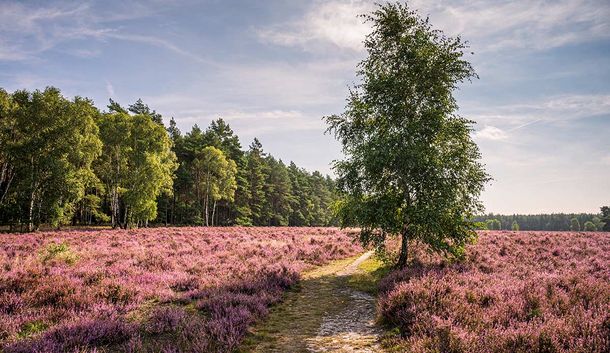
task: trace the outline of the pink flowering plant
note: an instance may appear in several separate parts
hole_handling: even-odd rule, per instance
[[[410,352],[592,352],[610,352],[610,233],[544,232],[524,232],[490,231],[481,233],[478,243],[467,248],[467,260],[463,262],[451,262],[425,252],[420,245],[416,258],[408,268],[395,272],[383,280],[380,286],[379,312],[383,321],[398,332],[395,337],[389,339],[388,344]]]
[[[227,352],[235,349],[253,323],[267,315],[269,306],[281,300],[283,292],[297,282],[301,272],[311,267],[356,254],[360,249],[348,232],[329,228],[168,228],[129,230],[78,231],[4,235],[0,244],[0,343],[4,352],[101,352],[105,351],[158,352]]]

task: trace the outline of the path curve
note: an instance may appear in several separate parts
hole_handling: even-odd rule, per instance
[[[379,331],[375,324],[376,301],[374,297],[366,293],[346,287],[341,288],[341,293],[347,295],[349,299],[345,309],[337,313],[325,316],[316,336],[308,339],[307,347],[310,352],[330,352],[337,353],[360,352],[365,353],[381,351],[379,344]],[[358,266],[368,259],[374,252],[368,251],[343,269],[337,272],[336,276],[343,277],[353,275],[359,271]]]
[[[376,302],[374,297],[364,292],[355,289],[350,283],[362,270],[358,267],[374,253],[369,251],[357,258],[338,260],[305,273],[302,279],[293,290],[287,292],[283,302],[271,308],[269,317],[251,329],[250,334],[237,352],[242,353],[319,353],[323,352],[336,353],[365,353],[382,352],[379,342],[380,330],[375,326]]]

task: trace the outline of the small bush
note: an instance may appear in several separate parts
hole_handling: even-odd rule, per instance
[[[56,259],[64,262],[67,264],[72,265],[78,260],[78,256],[71,251],[69,246],[70,245],[64,242],[60,243],[49,243],[41,255],[41,259],[44,264],[51,260]]]

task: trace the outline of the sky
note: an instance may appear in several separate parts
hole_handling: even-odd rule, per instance
[[[110,98],[126,106],[140,98],[168,120],[174,116],[181,131],[188,132],[194,123],[205,129],[213,118],[223,117],[239,136],[244,149],[258,136],[266,151],[286,162],[293,161],[306,169],[332,173],[332,161],[342,157],[340,146],[325,130],[323,116],[342,113],[349,87],[356,83],[355,67],[366,55],[361,42],[370,29],[357,15],[368,12],[376,5],[371,1],[343,0],[292,0],[240,1],[234,0],[114,1],[20,1],[0,0],[0,86],[8,91],[56,86],[69,98],[77,95],[91,98],[99,108],[105,108]],[[488,213],[597,212],[600,206],[610,204],[610,3],[606,0],[505,1],[501,0],[416,0],[408,3],[423,16],[428,16],[434,27],[469,41],[473,54],[467,54],[480,78],[462,85],[456,93],[461,115],[475,121],[473,137],[480,147],[483,162],[494,179],[481,196]]]

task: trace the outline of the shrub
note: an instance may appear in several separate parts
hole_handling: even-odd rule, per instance
[[[548,352],[566,353],[571,352],[607,353],[610,348],[610,318],[608,303],[610,296],[610,234],[604,233],[486,232],[480,236],[479,243],[468,248],[469,261],[461,263],[448,263],[440,258],[421,256],[410,268],[391,274],[380,283],[379,309],[382,320],[390,327],[397,327],[402,337],[393,341],[409,352]]]
[[[347,232],[336,229],[302,228],[175,228],[126,230],[107,230],[96,232],[42,232],[23,235],[6,234],[0,245],[0,351],[10,352],[119,351],[144,352],[226,352],[236,346],[246,334],[248,326],[267,315],[269,306],[281,300],[283,292],[298,281],[300,272],[314,265],[353,255],[361,249]]]

